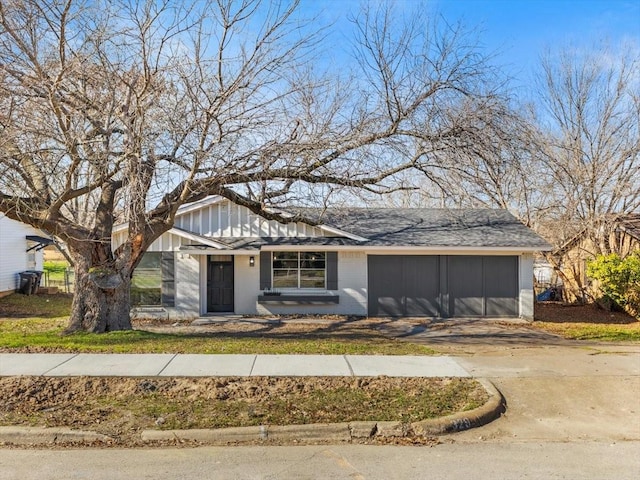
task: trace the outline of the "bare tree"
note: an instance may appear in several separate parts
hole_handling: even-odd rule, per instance
[[[26,0],[0,3],[0,210],[10,217],[46,230],[65,243],[73,260],[77,284],[68,331],[85,330],[97,332],[131,328],[129,290],[132,273],[148,245],[172,227],[178,207],[212,194],[220,195],[263,216],[285,222],[300,220],[296,217],[283,218],[266,206],[302,201],[308,192],[317,195],[345,188],[381,193],[399,188],[396,176],[407,169],[429,170],[428,155],[437,151],[442,155],[470,147],[466,139],[479,109],[490,97],[484,84],[491,73],[479,52],[467,43],[461,29],[428,27],[418,15],[396,24],[388,6],[364,11],[354,20],[358,30],[355,70],[344,75],[319,76],[313,64],[322,63],[321,40],[327,31],[313,30],[299,18],[296,1],[227,0],[183,2],[157,1],[127,1]],[[115,222],[128,222],[128,239],[114,250],[110,239]]]
[[[540,124],[539,149],[544,167],[553,185],[549,198],[566,227],[563,232],[565,238],[581,228],[595,225],[608,215],[634,212],[640,208],[640,126],[640,59],[638,46],[628,45],[614,53],[605,48],[585,54],[567,49],[556,55],[549,53],[543,58],[539,89],[542,110],[538,117]]]
[[[443,203],[463,206],[480,205],[509,209],[526,223],[542,232],[555,244],[560,244],[585,227],[589,227],[595,235],[606,216],[635,212],[640,208],[640,75],[640,59],[637,45],[623,46],[616,54],[604,49],[583,53],[566,49],[557,54],[548,53],[542,60],[534,108],[520,111],[508,107],[508,102],[502,102],[502,113],[478,123],[480,134],[471,140],[474,147],[460,151],[453,161],[436,157],[437,166],[428,172],[432,191],[441,196]],[[608,253],[606,242],[599,242],[603,253]]]
[[[482,105],[474,108],[475,118],[466,117],[474,123],[465,129],[466,136],[455,141],[465,141],[465,148],[460,148],[453,152],[435,152],[430,159],[418,200],[426,204],[447,207],[502,208],[510,211],[528,226],[536,228],[540,217],[546,209],[546,199],[539,175],[541,165],[536,143],[531,140],[535,137],[535,131],[525,114],[511,105],[505,89],[501,95],[494,95]]]

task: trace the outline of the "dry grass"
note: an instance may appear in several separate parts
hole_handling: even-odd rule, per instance
[[[387,337],[373,328],[365,321],[324,322],[320,320],[296,326],[278,322],[262,322],[215,326],[203,328],[175,327],[165,324],[159,325],[153,322],[137,322],[134,330],[99,334],[81,333],[65,336],[61,335],[67,323],[71,301],[70,295],[13,295],[0,299],[0,351],[27,352],[163,353],[230,354],[283,354],[430,355],[436,353],[433,349]]]
[[[582,340],[615,341],[623,341],[640,342],[640,321],[624,312],[604,310],[595,305],[568,305],[556,302],[536,304],[536,320],[531,326],[569,339]]]
[[[395,421],[408,423],[473,409],[487,401],[487,393],[476,380],[440,378],[390,378],[386,377],[364,378],[338,377],[272,378],[266,377],[238,378],[233,377],[160,379],[156,378],[68,378],[12,377],[0,379],[0,395],[7,400],[0,406],[0,424],[39,426],[68,426],[78,429],[92,430],[113,437],[119,445],[134,445],[143,429],[171,429],[216,428],[262,425],[282,425],[360,421]]]

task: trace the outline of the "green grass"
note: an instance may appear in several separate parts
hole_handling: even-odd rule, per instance
[[[338,338],[327,335],[320,338],[306,338],[302,336],[283,338],[200,333],[196,334],[168,333],[158,333],[142,330],[121,331],[101,334],[79,333],[71,335],[61,335],[67,323],[71,301],[71,297],[66,295],[44,296],[25,296],[16,294],[0,299],[0,350],[11,351],[53,352],[136,353],[187,353],[210,354],[327,354],[340,355],[344,354],[397,355],[428,355],[436,353],[430,348],[388,338],[372,333],[369,337],[352,339]]]
[[[43,266],[43,270],[48,273],[48,279],[51,284],[64,284],[65,278],[65,272],[68,267],[69,269],[69,262],[62,260],[50,260],[44,262]]]
[[[535,321],[533,326],[542,330],[559,335],[565,338],[579,340],[610,341],[614,342],[623,341],[640,342],[640,322],[625,324],[581,323],[583,322],[565,323],[543,322]]]
[[[69,263],[64,260],[48,260],[43,263],[43,270],[52,273],[63,273],[69,267]]]
[[[204,334],[166,334],[137,330],[100,334],[80,333],[62,336],[61,332],[66,324],[34,321],[8,321],[0,323],[0,349],[18,351],[49,352],[136,353],[187,353],[210,354],[322,354],[341,355],[345,354],[394,355],[425,355],[434,354],[433,350],[423,346],[389,340],[333,340],[328,338],[316,339],[280,339],[252,337],[215,336]]]

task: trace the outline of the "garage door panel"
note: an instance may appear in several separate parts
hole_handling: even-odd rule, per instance
[[[508,297],[501,298],[499,297],[486,298],[486,316],[491,317],[513,317],[518,315],[518,303],[515,299]]]
[[[408,297],[406,299],[406,303],[405,316],[424,316],[437,317],[441,316],[440,311],[440,304],[439,299],[414,298]]]
[[[484,257],[484,277],[486,304],[486,316],[517,316],[519,311],[518,302],[518,259],[514,256],[506,256],[504,257]]]
[[[369,315],[408,316],[439,316],[439,283],[438,256],[397,256],[369,256],[368,262],[369,306]]]
[[[406,316],[431,316],[435,317],[440,316],[440,296],[439,273],[439,257],[435,256],[406,256],[404,259],[404,268],[405,308]]]
[[[375,313],[372,315],[391,316],[405,316],[404,303],[403,298],[384,296],[378,296],[375,308]]]
[[[482,268],[483,268],[482,257],[474,256],[450,256],[448,259],[448,283],[450,306],[449,314],[453,317],[478,316],[482,316],[484,312],[483,279]]]
[[[370,256],[368,263],[368,274],[369,296],[368,303],[369,311],[369,315],[378,315],[401,316],[404,314],[404,305],[402,279],[403,264],[400,259],[388,256]]]

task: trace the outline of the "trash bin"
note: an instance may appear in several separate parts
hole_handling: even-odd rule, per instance
[[[42,276],[44,272],[43,271],[29,270],[25,273],[29,273],[34,275],[35,277],[34,284],[33,282],[31,293],[33,294],[37,294],[41,281]]]
[[[37,277],[37,275],[27,271],[20,273],[20,283],[19,292],[26,295],[32,295],[34,287]]]

